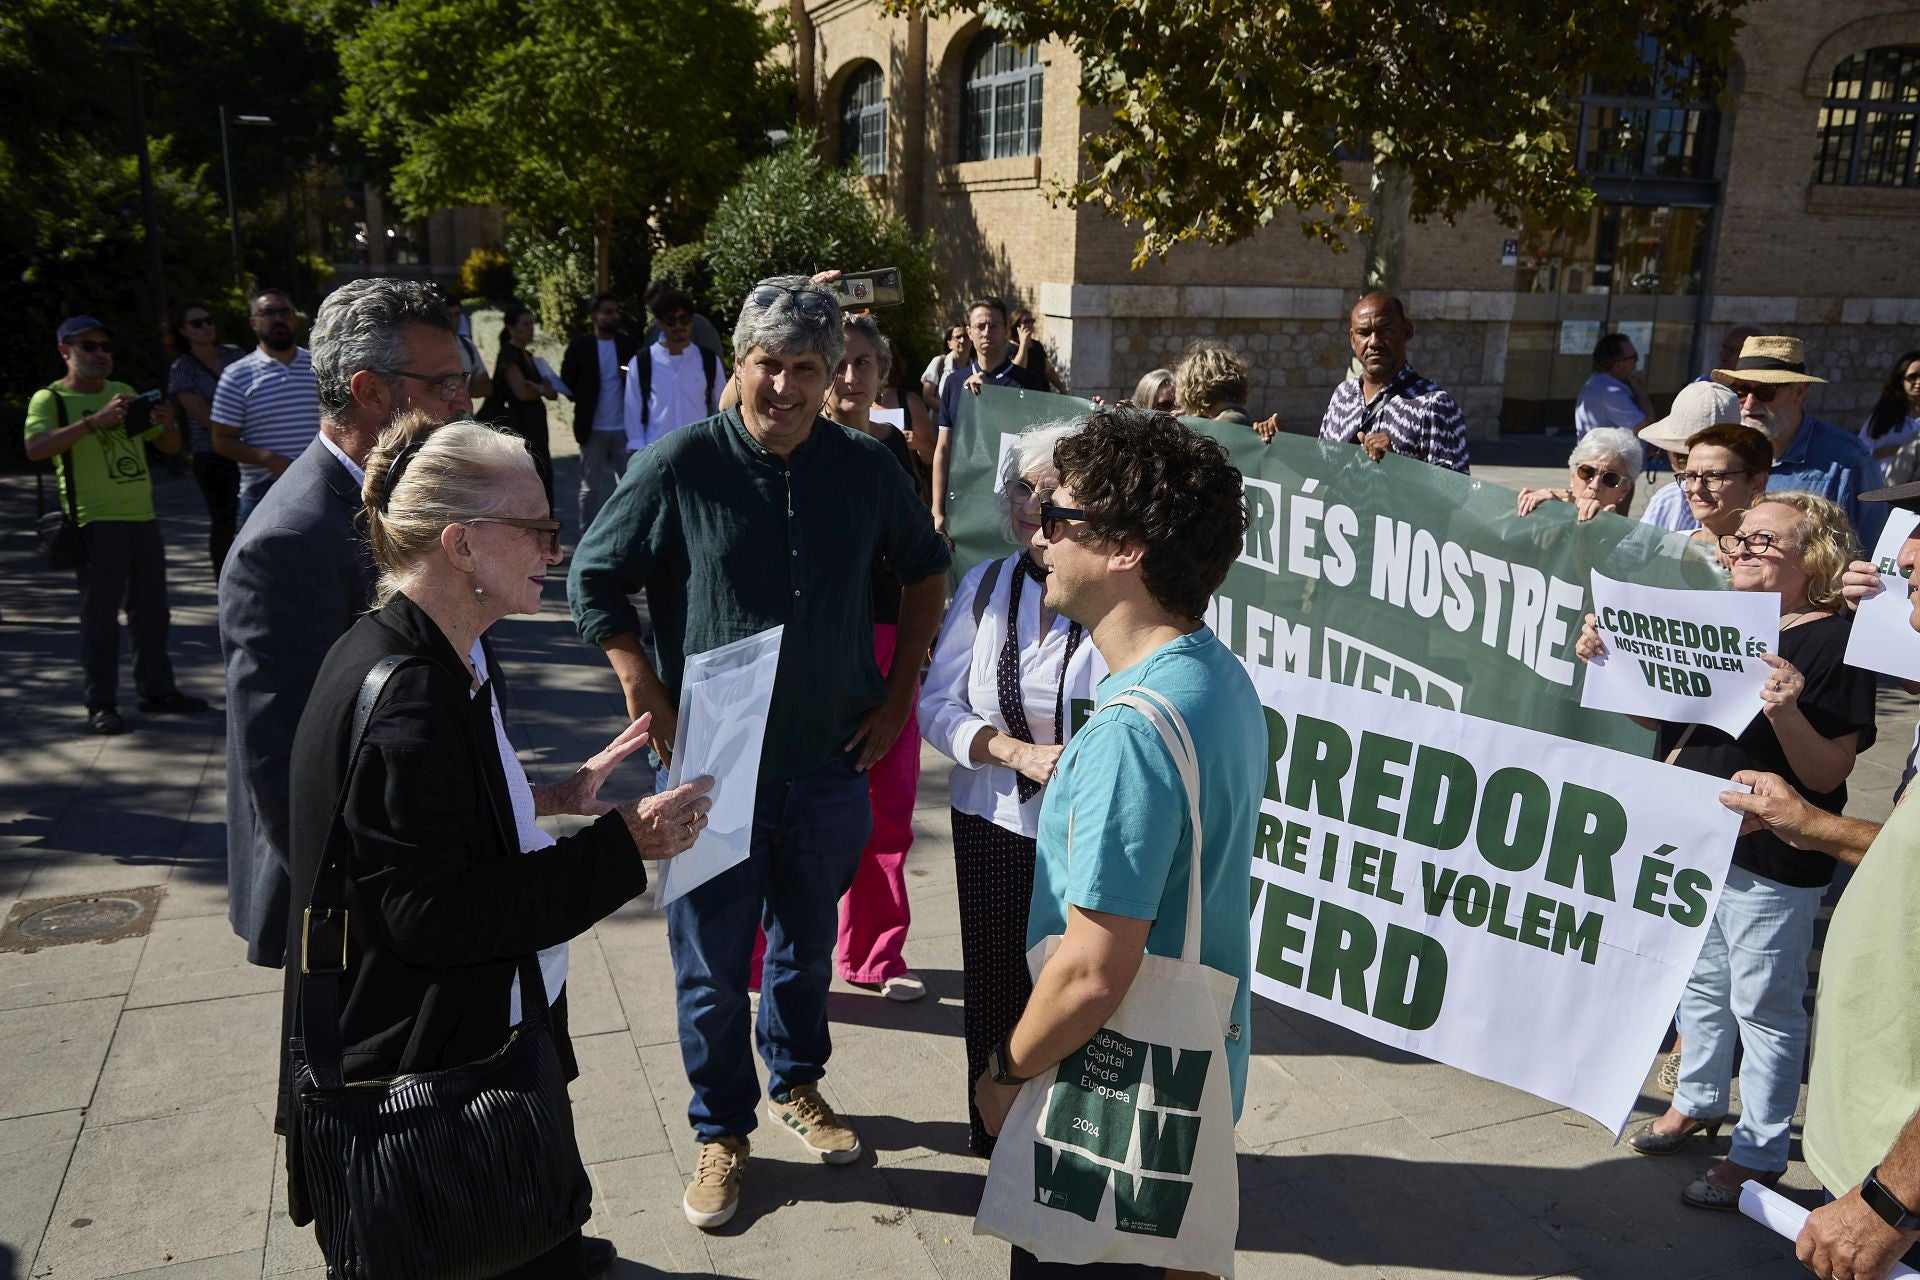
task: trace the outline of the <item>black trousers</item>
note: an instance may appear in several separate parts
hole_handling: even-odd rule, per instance
[[[986,1132],[973,1101],[973,1084],[984,1070],[993,1047],[1018,1023],[1032,989],[1026,956],[1027,917],[1033,887],[1036,841],[980,817],[950,809],[955,854],[963,962],[964,1034],[968,1076],[963,1084],[969,1108],[969,1147],[976,1155],[990,1155],[995,1141]]]
[[[175,690],[174,676],[166,650],[169,623],[164,552],[158,521],[92,521],[82,527],[89,558],[79,570],[81,659],[85,684],[84,704],[89,710],[116,705],[119,659],[119,617],[124,607],[132,643],[135,688],[141,698],[159,697]]]
[[[208,552],[212,569],[217,580],[237,531],[240,476],[238,462],[207,451],[193,454],[191,462],[193,474],[202,494],[209,516]]]

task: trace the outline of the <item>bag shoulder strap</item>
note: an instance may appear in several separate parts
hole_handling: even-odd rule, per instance
[[[651,344],[647,344],[637,351],[631,362],[639,381],[641,422],[643,427],[650,425],[650,404],[652,377]]]
[[[972,602],[972,616],[977,630],[1001,576],[1009,563],[1005,558],[994,563],[982,575],[977,585]]]
[[[700,353],[705,380],[706,403],[710,413],[718,408],[715,396],[716,377],[719,363],[718,356],[707,347],[695,346]]]
[[[70,449],[64,453],[54,455],[49,461],[56,478],[57,494],[64,502],[67,515],[74,520],[78,520],[76,467],[72,466],[68,456]],[[64,396],[56,383],[48,385],[46,389],[52,397],[57,422],[56,431],[70,424]]]
[[[1203,835],[1200,809],[1197,753],[1189,730],[1182,716],[1169,700],[1147,686],[1137,685],[1120,690],[1101,706],[1125,705],[1140,713],[1157,731],[1176,767],[1187,795],[1191,831],[1190,854],[1190,871],[1181,962],[1189,964],[1199,964],[1201,954],[1202,906]]]

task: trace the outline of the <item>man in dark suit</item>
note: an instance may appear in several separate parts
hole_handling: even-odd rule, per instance
[[[321,412],[321,432],[263,499],[232,547],[219,583],[219,623],[227,686],[229,916],[253,963],[277,968],[284,962],[289,895],[289,764],[294,735],[314,679],[330,647],[371,603],[376,570],[355,519],[361,508],[362,465],[382,429],[403,409],[419,408],[442,420],[471,414],[472,406],[454,332],[439,295],[425,283],[373,277],[350,282],[331,294],[317,312],[311,350]]]
[[[574,404],[574,437],[580,448],[579,534],[584,534],[624,472],[630,449],[624,421],[623,371],[640,347],[637,338],[621,330],[620,302],[610,293],[599,293],[591,303],[592,332],[571,341],[563,356],[560,378],[570,390]]]

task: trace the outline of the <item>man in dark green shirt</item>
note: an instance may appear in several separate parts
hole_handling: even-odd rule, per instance
[[[941,620],[949,552],[905,474],[882,444],[818,416],[830,376],[843,348],[841,310],[830,291],[802,277],[775,277],[750,292],[734,334],[739,408],[681,429],[641,451],[577,550],[568,589],[581,636],[603,648],[621,681],[630,717],[651,714],[655,745],[670,753],[684,658],[779,625],[785,628],[760,768],[750,857],[673,902],[667,909],[682,1057],[694,1093],[688,1115],[703,1149],[682,1210],[697,1227],[715,1228],[732,1217],[757,1111],[758,1087],[750,1055],[748,984],[756,925],[768,932],[757,1037],[769,1070],[770,1116],[829,1164],[857,1160],[861,1142],[817,1092],[831,1048],[826,1009],[839,900],[851,883],[871,826],[865,770],[891,748],[911,711],[919,667]],[[897,656],[884,680],[873,658],[869,567],[883,557],[904,582]],[[661,659],[657,674],[641,648],[631,593],[647,591]]]

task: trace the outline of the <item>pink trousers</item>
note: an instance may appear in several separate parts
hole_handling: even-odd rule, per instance
[[[868,772],[873,827],[853,883],[841,902],[837,951],[839,976],[847,981],[875,985],[908,971],[902,952],[910,921],[903,863],[913,840],[912,821],[920,769],[920,739],[916,713],[911,713],[894,745]],[[875,624],[874,654],[883,676],[890,671],[897,641],[897,628],[890,624]],[[764,929],[757,938],[751,964],[752,988],[757,990],[765,943]]]

